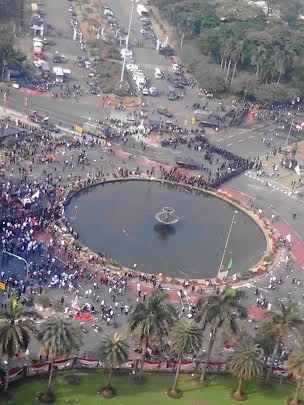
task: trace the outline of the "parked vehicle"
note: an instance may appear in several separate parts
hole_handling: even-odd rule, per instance
[[[178,97],[174,90],[175,89],[169,89],[168,94],[168,99],[171,101],[173,101],[177,99]]]
[[[156,79],[162,79],[164,77],[164,73],[157,67],[156,66],[154,75]]]
[[[173,117],[173,115],[170,111],[169,112],[167,108],[163,107],[159,107],[157,110],[158,114],[165,116],[169,118]]]
[[[138,4],[137,7],[137,13],[140,18],[149,19],[150,17],[148,11],[145,6],[144,6],[140,4]]]
[[[159,49],[159,54],[166,56],[171,56],[175,55],[175,53],[174,49],[168,46],[161,46]]]
[[[154,97],[158,95],[158,89],[155,87],[150,87],[149,90],[149,94]]]

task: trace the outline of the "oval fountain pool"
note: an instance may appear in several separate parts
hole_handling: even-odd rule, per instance
[[[180,278],[216,278],[235,207],[224,201],[202,191],[191,190],[183,186],[150,181],[115,181],[91,187],[76,194],[67,203],[65,213],[70,224],[79,235],[80,242],[96,252],[103,252],[123,265],[133,268],[136,263],[136,270]],[[225,268],[232,257],[232,273],[244,271],[258,262],[265,252],[266,244],[264,234],[257,224],[243,212],[239,211],[235,218],[223,263]],[[174,208],[174,212],[179,221],[172,225],[163,225],[154,218],[156,214],[168,206]]]

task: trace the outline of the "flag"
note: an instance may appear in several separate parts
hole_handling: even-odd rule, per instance
[[[18,304],[17,305],[17,300],[15,297],[12,301],[12,308],[15,309],[16,308]]]
[[[301,170],[299,164],[297,164],[297,165],[294,169],[297,175],[300,176],[301,174]]]
[[[230,270],[232,267],[232,259],[231,257],[228,263],[227,270]]]
[[[218,278],[223,279],[227,277],[228,275],[228,270],[224,271],[226,270],[219,272],[218,274]]]
[[[40,194],[40,190],[37,190],[37,192],[33,194],[31,198],[31,202],[35,201],[34,200],[39,198]]]

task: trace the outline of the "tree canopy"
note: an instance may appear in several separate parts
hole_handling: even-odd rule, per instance
[[[302,70],[297,67],[303,64],[304,56],[303,38],[304,32],[299,16],[303,10],[303,3],[299,0],[292,0],[287,2],[283,0],[266,0],[264,10],[250,5],[237,3],[237,7],[232,3],[225,8],[222,2],[211,2],[211,0],[196,0],[192,2],[188,0],[179,1],[175,0],[151,0],[158,8],[160,13],[169,23],[175,25],[177,33],[184,32],[185,36],[184,47],[189,42],[197,44],[197,49],[201,54],[201,59],[206,61],[206,57],[213,69],[207,69],[205,73],[198,67],[199,63],[193,67],[193,73],[203,88],[208,82],[209,90],[216,92],[239,90],[233,84],[240,72],[255,74],[257,79],[251,87],[248,95],[260,99],[262,94],[256,94],[254,90],[269,84],[284,84],[285,88],[295,88],[293,81],[300,85],[296,87],[304,88],[304,81]],[[271,92],[271,102],[276,102],[278,97],[282,102],[290,92]],[[214,64],[218,64],[219,69],[215,68]],[[267,92],[263,91],[263,95]]]

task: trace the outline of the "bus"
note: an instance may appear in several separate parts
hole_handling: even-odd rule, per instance
[[[144,5],[139,4],[138,6],[137,4],[137,13],[140,18],[148,19],[150,18],[149,14],[147,10]]]

